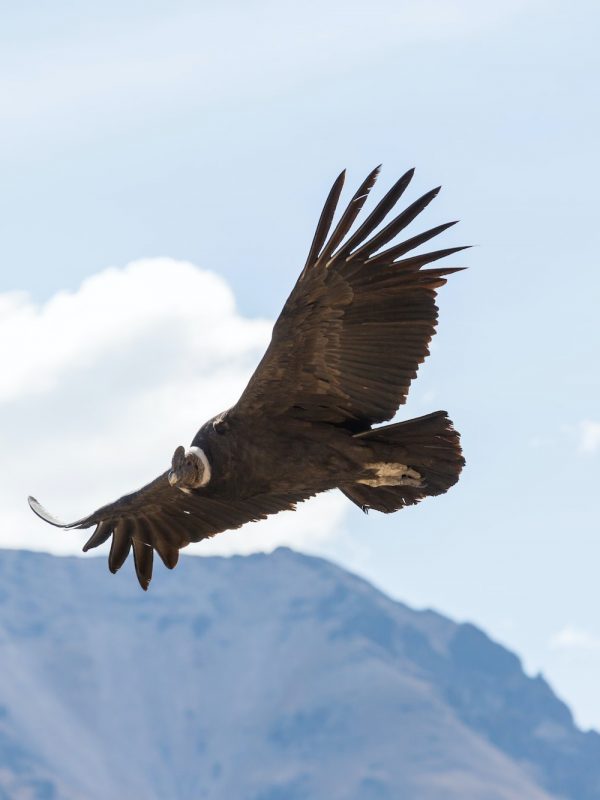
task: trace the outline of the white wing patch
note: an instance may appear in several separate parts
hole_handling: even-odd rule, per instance
[[[411,486],[417,488],[421,487],[421,477],[420,473],[406,465],[394,462],[370,462],[365,467],[373,472],[373,477],[360,479],[356,482],[372,487],[387,486]]]

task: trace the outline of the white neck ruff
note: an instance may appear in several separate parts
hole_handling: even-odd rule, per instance
[[[199,488],[204,486],[211,480],[211,469],[210,464],[206,455],[202,448],[196,446],[192,446],[186,451],[186,455],[191,454],[197,457],[201,462],[204,468],[201,482],[194,488]]]

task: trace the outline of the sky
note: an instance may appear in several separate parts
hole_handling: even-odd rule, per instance
[[[441,183],[444,189],[411,232],[459,217],[462,223],[444,234],[444,245],[475,244],[452,263],[470,267],[441,290],[439,332],[399,419],[446,408],[461,433],[468,467],[452,492],[391,516],[363,515],[337,492],[325,495],[290,513],[190,548],[199,553],[249,552],[285,544],[334,559],[402,601],[480,624],[494,638],[519,652],[529,673],[542,672],[584,726],[600,728],[599,510],[600,430],[598,229],[596,187],[600,177],[597,30],[600,14],[594,2],[515,0],[493,5],[467,0],[305,2],[59,2],[12,4],[0,28],[0,302],[0,545],[76,554],[86,536],[52,530],[30,514],[24,499],[32,493],[60,517],[75,518],[164,471],[177,444],[187,444],[202,421],[234,403],[269,340],[271,327],[304,261],[321,205],[336,174],[348,168],[346,198],[377,163],[384,163],[375,198],[409,167],[417,167],[408,200]]]

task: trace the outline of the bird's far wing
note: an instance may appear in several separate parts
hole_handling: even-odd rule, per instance
[[[298,502],[308,499],[311,494],[261,494],[246,498],[224,499],[211,496],[207,490],[193,490],[188,493],[169,485],[166,472],[143,488],[99,509],[90,515],[72,523],[62,523],[46,511],[35,498],[29,497],[29,505],[36,514],[50,524],[67,529],[82,529],[95,526],[94,532],[83,547],[84,552],[102,544],[112,537],[108,561],[110,571],[114,573],[123,565],[132,548],[137,578],[143,589],[147,589],[152,576],[154,549],[170,570],[176,566],[180,549],[192,542],[197,542],[226,530],[239,528],[247,522],[260,520],[284,510],[293,510]]]
[[[354,422],[359,428],[390,419],[405,400],[412,380],[428,353],[428,345],[435,331],[438,310],[435,303],[436,289],[446,282],[445,277],[459,269],[447,267],[424,269],[428,264],[466,248],[456,247],[405,257],[408,253],[456,223],[450,221],[384,249],[437,195],[439,187],[422,196],[380,228],[411,181],[413,169],[399,179],[352,235],[350,231],[378,174],[379,167],[366,178],[330,233],[345,174],[339,175],[330,192],[321,215],[305,266],[274,327],[271,344],[232,412],[247,417],[260,414],[291,414],[334,423]]]

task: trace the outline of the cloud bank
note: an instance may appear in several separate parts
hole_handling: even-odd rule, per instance
[[[174,447],[189,442],[205,419],[234,404],[269,341],[272,321],[244,318],[237,312],[232,291],[222,278],[186,262],[163,258],[135,261],[122,269],[108,268],[85,281],[76,293],[59,292],[43,305],[36,305],[25,292],[0,294],[0,464],[3,481],[0,515],[0,546],[25,547],[60,553],[79,553],[85,534],[55,530],[35,518],[26,506],[26,496],[32,493],[60,517],[72,520],[148,481],[168,467]],[[249,552],[289,543],[299,548],[331,538],[339,532],[346,502],[339,493],[329,493],[302,505],[300,509],[193,546],[188,551],[215,553]]]

